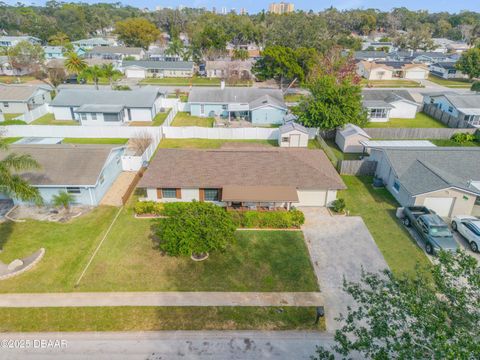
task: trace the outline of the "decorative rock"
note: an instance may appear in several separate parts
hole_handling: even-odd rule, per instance
[[[12,271],[22,266],[23,266],[24,262],[23,261],[19,259],[14,259],[8,266],[8,270]]]

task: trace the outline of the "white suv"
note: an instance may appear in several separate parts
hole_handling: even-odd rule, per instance
[[[451,225],[453,230],[458,232],[467,240],[470,245],[471,250],[474,252],[479,252],[480,244],[480,219],[472,216],[462,215],[458,215],[453,218]]]

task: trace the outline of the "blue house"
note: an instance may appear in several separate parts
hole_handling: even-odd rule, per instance
[[[424,94],[424,100],[423,98],[424,105],[432,105],[443,112],[457,119],[465,122],[467,126],[480,128],[480,94],[472,93],[459,93],[448,91],[447,92],[431,93]]]
[[[51,203],[53,196],[63,191],[73,195],[77,204],[93,206],[97,206],[122,170],[121,157],[125,149],[123,146],[105,145],[78,145],[64,144],[42,145],[14,145],[9,148],[9,152],[19,154],[27,154],[34,158],[40,165],[39,170],[27,171],[20,173],[21,177],[38,189],[45,204]],[[0,158],[7,156],[8,152],[0,152]],[[13,199],[17,203],[21,203],[17,199]]]
[[[237,88],[222,88],[195,88],[189,93],[188,103],[191,115],[205,117],[213,117],[217,116],[231,120],[238,119],[246,120],[257,125],[283,124],[285,115],[287,114],[287,107],[285,104],[282,91],[273,89]]]
[[[45,54],[45,58],[46,60],[55,59],[62,59],[65,57],[64,54],[65,50],[64,47],[60,46],[44,46],[43,49]]]

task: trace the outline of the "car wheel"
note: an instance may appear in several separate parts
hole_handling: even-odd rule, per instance
[[[478,252],[478,244],[477,246],[476,242],[473,241],[470,243],[470,247],[473,252]]]
[[[433,254],[433,248],[431,244],[426,244],[425,248],[427,253],[431,255]]]
[[[410,219],[406,217],[403,219],[403,224],[408,227],[412,226],[411,225]]]
[[[458,227],[457,228],[457,224],[454,220],[451,225],[452,225],[452,229],[455,231],[457,231]]]

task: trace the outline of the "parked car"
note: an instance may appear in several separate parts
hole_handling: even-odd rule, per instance
[[[425,245],[425,249],[427,253],[433,255],[437,253],[441,250],[453,252],[457,250],[458,246],[452,234],[447,225],[440,216],[439,216],[425,207],[405,207],[403,223],[408,227],[412,226],[416,229]]]
[[[85,79],[81,78],[80,80],[77,76],[78,75],[70,75],[64,80],[64,84],[84,84],[86,83]]]
[[[451,225],[453,230],[459,232],[468,242],[472,251],[475,252],[479,252],[480,242],[480,219],[472,216],[465,215],[458,215],[453,218]]]

